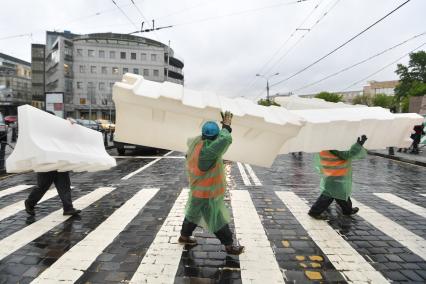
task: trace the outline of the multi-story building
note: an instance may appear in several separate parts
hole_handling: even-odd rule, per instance
[[[102,33],[83,35],[78,35],[67,32],[62,33],[54,32],[47,32],[45,51],[45,92],[56,92],[63,93],[65,112],[66,116],[90,118],[88,113],[92,113],[92,119],[102,118],[113,120],[115,113],[112,98],[112,87],[115,82],[121,80],[123,74],[128,73],[142,74],[145,79],[161,82],[166,81],[183,84],[184,78],[182,70],[184,66],[183,61],[174,56],[174,51],[163,43],[150,39],[126,34]]]
[[[388,95],[390,96],[395,94],[394,92],[394,88],[399,84],[399,80],[395,80],[391,81],[380,81],[382,82],[374,81],[369,81],[367,85],[363,87],[363,91],[364,95],[368,95],[373,96],[377,94],[383,94]]]
[[[11,56],[1,53],[0,54],[0,111],[4,115],[13,115],[17,113],[17,106],[31,103],[31,64],[27,62]]]
[[[31,65],[32,73],[31,79],[32,93],[32,100],[31,104],[35,107],[42,109],[46,108],[45,107],[45,97],[44,99],[45,91],[45,45],[39,44],[32,44],[31,54],[31,58],[32,66]]]

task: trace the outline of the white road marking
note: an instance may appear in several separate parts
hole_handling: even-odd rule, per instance
[[[377,196],[393,204],[420,216],[422,217],[426,217],[426,208],[419,206],[397,196],[389,193],[373,193]]]
[[[130,281],[130,283],[174,283],[176,273],[178,268],[182,253],[183,246],[177,242],[180,235],[181,226],[184,219],[184,210],[188,197],[189,189],[183,189],[177,199],[158,233],[150,246],[137,270]]]
[[[251,199],[249,192],[245,190],[231,190],[230,195],[235,227],[235,234],[241,245],[245,246],[245,252],[239,256],[241,272],[241,279],[243,283],[284,283],[283,275],[277,262],[275,256],[254,205]]]
[[[163,156],[161,156],[162,157],[156,159],[145,165],[139,169],[129,174],[122,178],[120,179],[125,180],[126,180],[130,178],[144,170],[157,162],[163,158]],[[164,156],[167,156],[173,152],[174,151],[167,152]]]
[[[0,198],[5,196],[19,192],[29,188],[33,187],[33,185],[19,185],[9,188],[0,191]]]
[[[156,159],[160,158],[169,159],[185,159],[185,156],[112,156],[113,158],[118,159]]]
[[[420,194],[424,197],[426,197],[426,194]]]
[[[151,188],[153,189],[142,189],[111,215],[81,241],[75,245],[35,279],[32,283],[44,283],[47,281],[56,281],[60,283],[63,281],[73,283],[78,280],[102,252],[127,225],[157,193],[159,189]]]
[[[250,165],[249,164],[245,164],[246,169],[250,176],[256,186],[262,186],[262,184],[256,175],[254,171]]]
[[[18,231],[8,236],[0,241],[0,260],[37,238],[68,219],[72,216],[63,216],[63,210],[62,208],[58,210]],[[73,202],[74,208],[83,209],[92,204],[115,189],[110,187],[101,187],[80,198]]]
[[[390,283],[378,272],[353,248],[332,228],[325,221],[313,219],[308,215],[309,207],[297,195],[292,192],[276,192],[276,194],[288,208],[292,214],[296,217],[297,221],[303,226],[312,239],[327,257],[336,269],[346,277],[348,281],[355,282],[359,281],[371,283]]]
[[[237,165],[239,169],[241,175],[244,183],[246,186],[250,186],[252,185],[244,169],[243,165],[239,162],[237,162]]]
[[[373,209],[351,198],[354,205],[360,208],[358,215],[387,235],[393,238],[409,249],[414,253],[421,257],[422,259],[426,260],[426,241],[421,237],[413,233],[406,229],[402,226],[379,213]]]

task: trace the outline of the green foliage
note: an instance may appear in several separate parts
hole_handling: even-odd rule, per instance
[[[359,95],[361,96],[357,96],[352,100],[352,104],[356,105],[357,104],[365,105],[370,106],[372,105],[372,101],[370,96],[366,95]]]
[[[316,98],[322,99],[329,102],[333,102],[338,103],[336,102],[341,102],[343,98],[343,96],[338,94],[326,92],[321,92],[314,97]]]
[[[276,106],[280,106],[279,104],[272,100],[260,99],[257,103],[260,105],[267,106],[272,106],[270,105]]]
[[[395,91],[396,101],[401,103],[402,111],[408,111],[408,101],[410,96],[421,96],[426,95],[426,51],[418,51],[410,54],[410,58],[408,66],[403,65],[398,63],[396,73],[400,78],[400,83],[396,86]]]
[[[390,96],[383,94],[376,94],[372,99],[372,105],[390,109],[391,108],[395,106],[395,103],[394,96]]]

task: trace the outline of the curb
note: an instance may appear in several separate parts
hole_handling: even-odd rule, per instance
[[[408,159],[402,157],[394,156],[386,154],[379,153],[370,151],[368,151],[368,154],[390,159],[415,165],[420,166],[426,167],[426,162],[417,161]]]

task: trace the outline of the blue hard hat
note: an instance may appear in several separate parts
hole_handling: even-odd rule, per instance
[[[202,130],[202,135],[208,137],[213,137],[219,134],[219,127],[216,122],[212,121],[208,121],[203,125]]]

